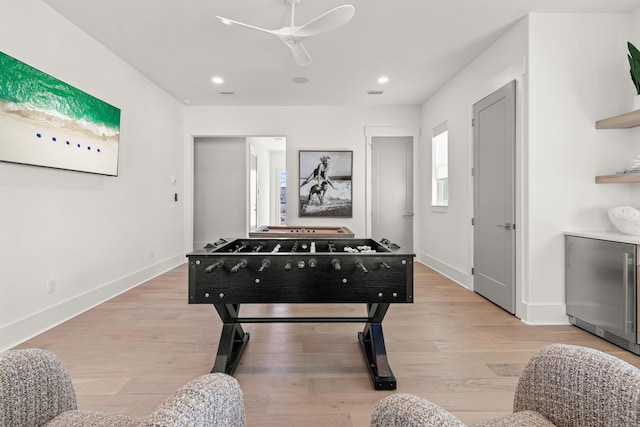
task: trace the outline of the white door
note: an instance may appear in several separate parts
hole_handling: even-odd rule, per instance
[[[407,251],[413,251],[413,137],[371,137],[371,222],[372,238],[376,240],[387,239]]]
[[[516,111],[515,80],[473,105],[474,152],[474,291],[480,294],[511,313],[515,312],[515,156],[515,123]]]

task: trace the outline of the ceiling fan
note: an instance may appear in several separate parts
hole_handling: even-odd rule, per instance
[[[329,31],[333,30],[349,22],[353,17],[356,9],[351,5],[345,5],[339,6],[321,15],[307,23],[301,26],[296,26],[294,22],[295,16],[295,7],[299,5],[301,0],[285,0],[291,7],[291,22],[290,26],[281,28],[276,30],[271,30],[258,27],[219,16],[215,16],[226,25],[239,25],[252,29],[272,34],[281,39],[291,50],[295,60],[298,65],[308,65],[311,61],[311,57],[302,44],[302,41],[306,38]]]

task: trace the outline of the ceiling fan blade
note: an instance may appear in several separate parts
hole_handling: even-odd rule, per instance
[[[307,65],[311,62],[311,58],[309,54],[306,50],[301,43],[295,43],[295,44],[284,42],[291,50],[293,54],[295,60],[298,65],[302,66]]]
[[[343,5],[330,10],[304,25],[295,29],[293,33],[296,37],[307,37],[335,29],[349,22],[353,17],[355,13],[355,8],[351,5]]]
[[[237,21],[232,20],[224,17],[218,16],[214,16],[218,19],[223,23],[230,26],[236,25],[241,26],[260,31],[272,34],[276,33],[272,30],[270,30],[258,27]]]

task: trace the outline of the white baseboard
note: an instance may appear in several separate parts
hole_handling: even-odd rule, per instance
[[[459,269],[426,254],[422,253],[421,252],[419,261],[448,278],[468,289],[471,289],[471,278],[469,273]]]
[[[565,304],[534,304],[522,303],[518,309],[518,317],[525,323],[531,325],[566,325],[570,324],[567,317]],[[447,264],[435,258],[422,253],[419,261],[467,289],[472,289],[472,279],[470,274],[464,271]]]
[[[89,291],[50,307],[0,328],[0,351],[7,350],[72,318],[145,282],[186,262],[185,256],[181,254],[170,258]]]
[[[531,325],[569,325],[570,323],[566,314],[566,304],[527,304],[523,304],[525,312],[521,319],[524,323]]]

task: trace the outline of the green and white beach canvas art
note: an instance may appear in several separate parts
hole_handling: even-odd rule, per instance
[[[42,166],[115,176],[118,174],[118,154],[120,130],[120,109],[113,106],[26,64],[0,51],[0,161]]]

